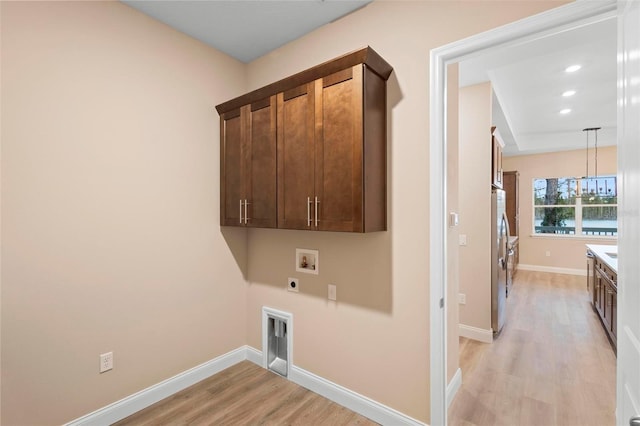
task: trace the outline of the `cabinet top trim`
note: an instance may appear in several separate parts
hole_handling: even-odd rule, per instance
[[[218,105],[215,107],[219,114],[224,113],[256,101],[310,82],[358,64],[364,64],[386,81],[394,69],[377,53],[370,46],[366,47],[346,54],[278,81]]]

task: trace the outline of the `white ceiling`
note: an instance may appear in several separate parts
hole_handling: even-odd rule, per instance
[[[490,80],[494,91],[494,122],[506,142],[505,155],[513,155],[585,148],[586,136],[582,128],[603,127],[598,133],[598,146],[614,145],[616,141],[616,19],[610,19],[605,21],[510,48],[498,48],[460,63],[460,87]],[[238,0],[234,1],[214,0],[193,1],[185,0],[160,1],[140,0],[121,0],[126,4],[222,51],[243,62],[249,62],[285,44],[370,3],[373,0]],[[565,73],[564,69],[571,64],[582,64],[582,69],[572,74]],[[567,90],[575,90],[576,94],[568,99],[561,96]],[[572,108],[571,113],[564,115],[558,114],[562,108]]]
[[[370,3],[373,0],[290,0],[286,1],[266,0],[238,0],[234,1],[214,0],[194,1],[184,0],[162,1],[136,0],[122,0],[122,2],[243,62],[247,63],[281,46]]]
[[[500,130],[506,144],[505,155],[513,155],[585,148],[587,135],[581,129],[595,127],[603,128],[598,133],[598,146],[616,145],[616,65],[616,19],[603,21],[515,47],[498,49],[460,63],[460,87],[490,80],[494,91],[494,123]],[[583,67],[575,73],[565,73],[564,68],[578,63]],[[561,96],[566,90],[575,90],[576,94],[570,97]],[[564,115],[558,112],[566,107],[572,111]],[[594,142],[594,133],[590,132],[590,147]]]

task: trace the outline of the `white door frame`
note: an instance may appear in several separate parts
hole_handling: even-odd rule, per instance
[[[432,50],[430,56],[430,183],[429,187],[430,213],[430,387],[431,426],[447,424],[446,307],[444,300],[446,293],[447,247],[446,240],[447,218],[446,191],[447,191],[446,169],[446,66],[486,52],[495,47],[515,46],[541,38],[556,34],[616,16],[616,0],[603,0],[599,1],[577,1],[545,12]]]
[[[617,369],[617,405],[616,409],[617,425],[628,424],[630,418],[640,415],[640,315],[637,308],[640,297],[640,266],[637,261],[637,249],[640,245],[640,222],[637,217],[640,206],[640,182],[638,178],[640,165],[640,124],[638,120],[640,109],[640,1],[620,0],[618,6],[618,121],[617,129],[618,145],[618,180],[621,194],[618,207],[619,221],[618,225],[619,233],[618,243],[620,255],[618,259],[618,291],[617,346],[618,350]]]

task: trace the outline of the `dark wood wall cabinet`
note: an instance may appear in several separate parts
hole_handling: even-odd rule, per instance
[[[367,47],[332,60],[224,103],[216,107],[221,119],[221,200],[221,225],[328,231],[365,232],[386,230],[386,82],[393,68],[371,48]]]
[[[221,225],[230,226],[276,227],[276,182],[274,178],[276,171],[276,96],[249,104],[221,114],[221,141],[225,141],[221,154]]]

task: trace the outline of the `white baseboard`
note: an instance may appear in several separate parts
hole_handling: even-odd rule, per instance
[[[400,412],[321,377],[293,365],[289,379],[293,382],[372,420],[382,425],[390,425],[399,426],[403,425],[420,426],[426,426],[425,424]]]
[[[290,367],[289,380],[328,399],[349,409],[382,425],[413,426],[427,426],[427,425],[400,412],[330,381],[298,367],[294,365]],[[262,366],[262,352],[251,347],[247,346],[247,352],[252,354],[246,358],[258,365]]]
[[[490,329],[488,330],[462,324],[459,324],[459,336],[464,337],[486,343],[493,343],[493,331]]]
[[[83,426],[112,424],[217,373],[242,361],[247,360],[263,367],[263,353],[250,346],[244,346],[177,375],[70,422],[64,426]],[[393,425],[426,426],[426,424],[405,415],[393,409],[295,366],[291,366],[289,380],[370,419],[383,425]]]
[[[460,388],[462,384],[462,372],[459,367],[456,372],[448,385],[447,384],[446,397],[447,407],[449,407],[455,396]]]
[[[263,364],[263,356],[262,351],[257,350],[254,348],[250,346],[245,346],[246,352],[246,359],[261,367],[266,368],[266,365]]]
[[[157,402],[242,361],[247,359],[247,347],[244,346],[220,356],[147,388],[70,422],[64,426],[97,425],[107,425],[123,419]]]
[[[544,266],[536,265],[518,264],[518,269],[523,270],[543,272],[547,272],[563,274],[583,276],[586,276],[586,267],[583,269],[579,269],[565,268]],[[517,274],[515,279],[517,280]]]

